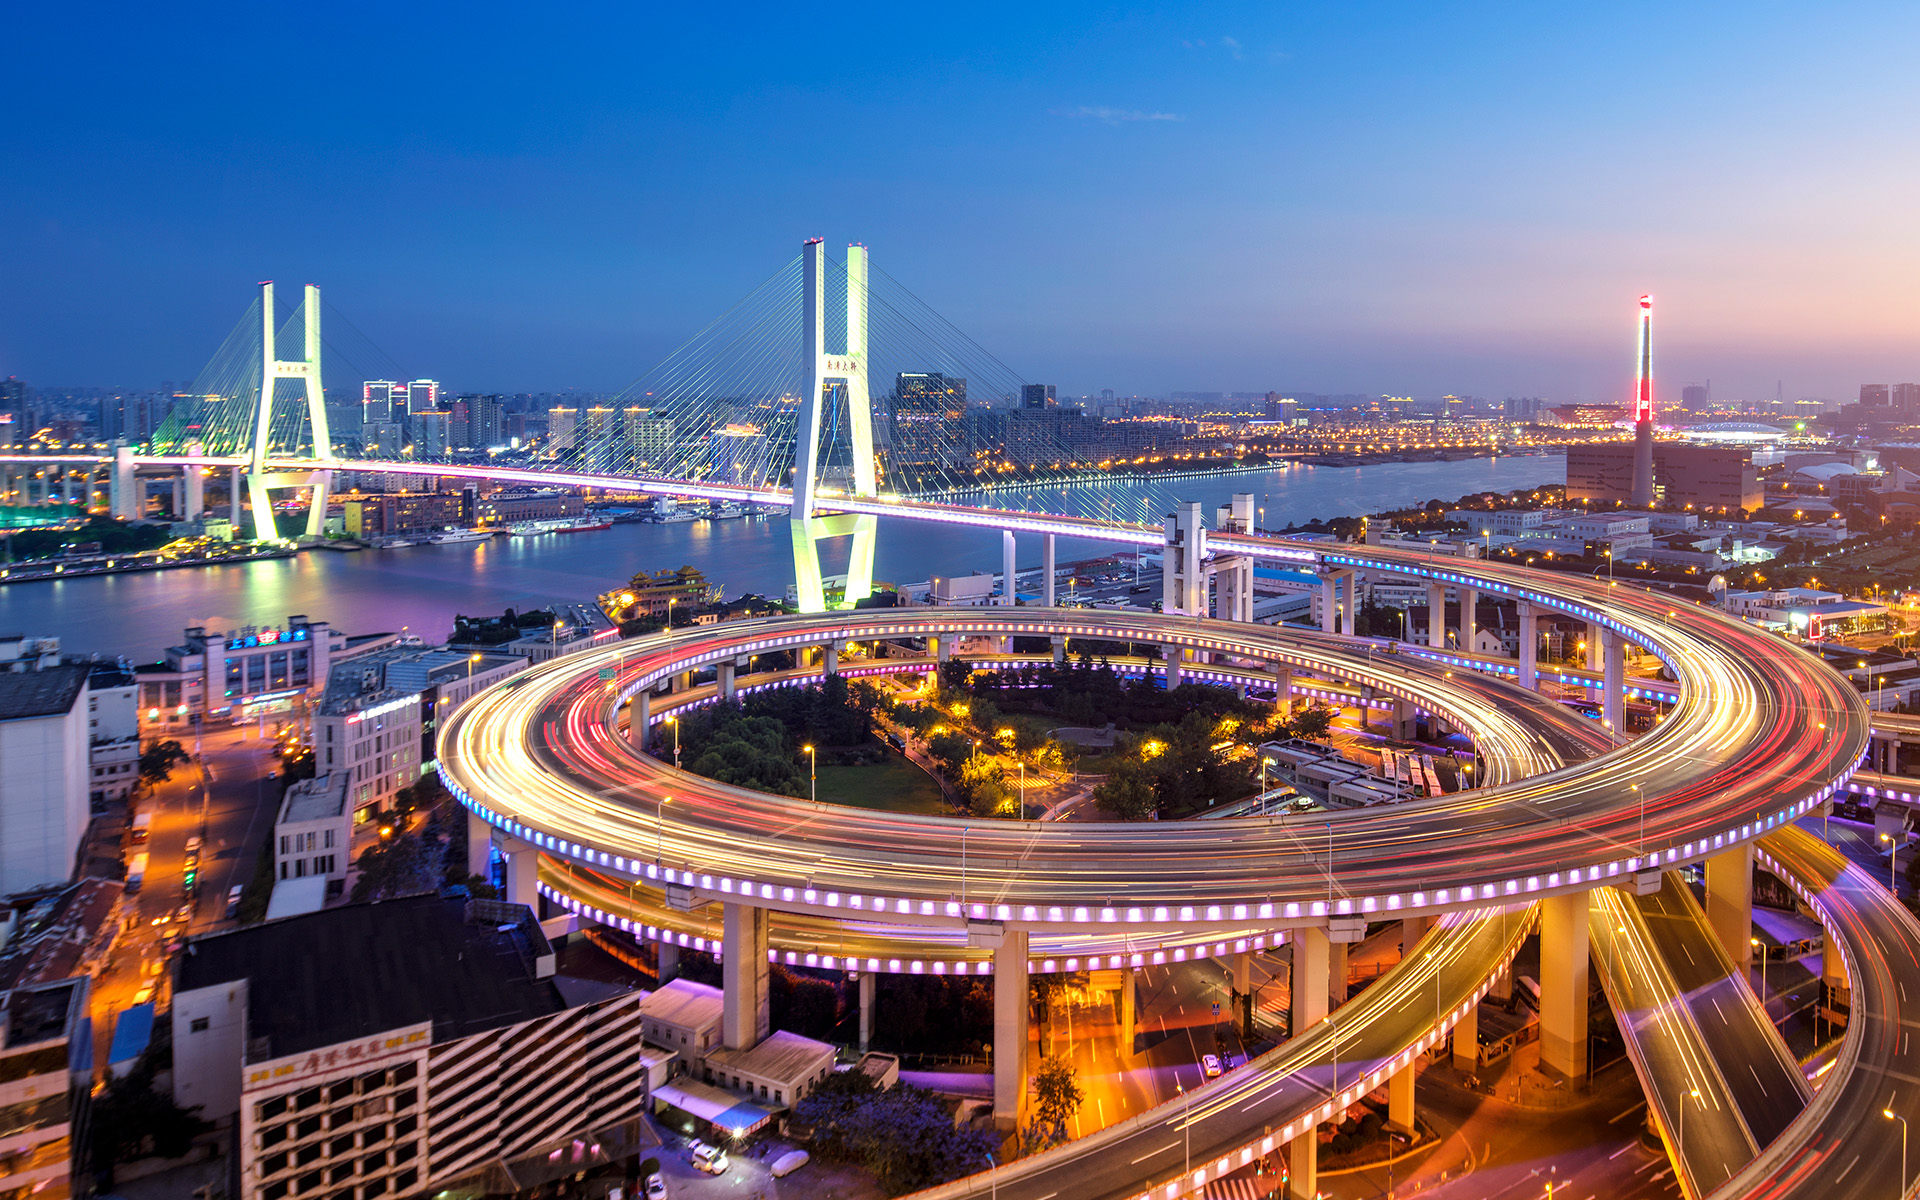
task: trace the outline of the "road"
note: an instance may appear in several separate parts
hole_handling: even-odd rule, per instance
[[[178,938],[231,926],[223,914],[229,888],[251,879],[256,852],[273,820],[280,788],[265,773],[278,767],[270,741],[262,741],[248,728],[216,730],[185,746],[194,761],[174,766],[171,779],[134,803],[136,811],[151,812],[147,870],[140,892],[126,903],[130,924],[115,943],[109,966],[96,981],[90,997],[101,1066],[110,1048],[112,1019],[137,1001],[142,989],[151,986],[153,997],[164,1009],[169,976],[165,969],[171,943]],[[196,891],[189,897],[183,883],[184,852],[189,838],[202,837]]]

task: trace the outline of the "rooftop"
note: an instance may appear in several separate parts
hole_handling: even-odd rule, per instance
[[[344,770],[296,782],[288,788],[279,817],[279,823],[319,820],[341,816],[347,811],[350,774]]]
[[[176,992],[248,980],[249,1062],[282,1057],[401,1027],[432,1022],[434,1043],[516,1023],[563,1010],[565,1004],[550,979],[536,978],[534,962],[551,951],[526,907],[427,895],[369,904],[347,905],[192,940],[176,962]]]
[[[84,665],[56,665],[33,671],[0,673],[0,720],[28,719],[63,714],[71,711],[87,680],[88,668]]]
[[[59,982],[11,991],[0,1000],[0,1046],[7,1048],[24,1047],[55,1040],[66,1035],[75,1004],[84,1006],[86,989],[82,980],[64,980]]]
[[[642,1000],[641,1009],[643,1016],[687,1029],[700,1029],[719,1024],[722,1017],[723,995],[722,989],[684,979],[676,979],[668,982]]]
[[[823,1065],[831,1066],[836,1053],[832,1046],[789,1031],[776,1031],[751,1048],[743,1050],[716,1049],[706,1053],[706,1062],[711,1067],[767,1080],[784,1082],[789,1085],[817,1075]]]

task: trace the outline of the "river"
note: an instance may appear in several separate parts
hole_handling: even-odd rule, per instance
[[[456,613],[487,614],[585,599],[623,583],[636,572],[691,564],[703,570],[732,596],[753,591],[779,597],[792,580],[791,545],[786,518],[745,518],[725,521],[616,525],[609,531],[346,553],[311,551],[290,558],[221,566],[0,585],[0,633],[59,637],[67,653],[122,655],[137,661],[154,660],[191,625],[228,630],[244,624],[279,625],[291,614],[304,614],[355,634],[407,628],[433,642],[445,637]],[[986,502],[1010,509],[1065,505],[1064,511],[1142,521],[1158,520],[1172,498],[1201,501],[1208,517],[1235,492],[1255,492],[1263,527],[1412,506],[1488,490],[1505,491],[1565,481],[1565,458],[1545,455],[1344,467],[1293,466],[1249,473],[1147,481],[1128,487],[1045,489],[990,495]],[[876,579],[901,583],[1000,567],[999,536],[993,531],[883,519],[876,547]],[[1063,539],[1057,547],[1061,562],[1110,552],[1109,546]],[[1018,548],[1022,567],[1039,564],[1039,538],[1027,537]]]

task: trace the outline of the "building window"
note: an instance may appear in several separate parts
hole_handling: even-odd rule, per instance
[[[206,1017],[200,1017],[191,1019],[190,1026],[190,1032],[195,1033],[204,1032],[209,1029],[210,1019]]]

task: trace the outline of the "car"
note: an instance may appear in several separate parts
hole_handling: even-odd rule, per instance
[[[725,1152],[718,1147],[704,1144],[696,1141],[690,1148],[693,1165],[700,1171],[717,1176],[726,1172],[730,1164]]]
[[[185,845],[184,854],[190,858],[196,858],[203,844],[203,840],[199,835],[189,836]]]
[[[1222,1072],[1222,1064],[1218,1056],[1213,1054],[1207,1054],[1202,1057],[1201,1063],[1205,1076],[1210,1079],[1220,1076]]]
[[[643,1194],[646,1200],[664,1200],[667,1194],[666,1186],[661,1174],[655,1173],[649,1175],[645,1181]]]
[[[799,1148],[780,1155],[771,1163],[770,1172],[774,1178],[782,1178],[807,1165],[810,1160],[808,1152]]]
[[[229,890],[223,919],[231,920],[236,917],[243,890],[243,885],[234,885]]]
[[[194,905],[190,902],[182,904],[176,912],[175,919],[182,923],[190,922],[194,911]]]

